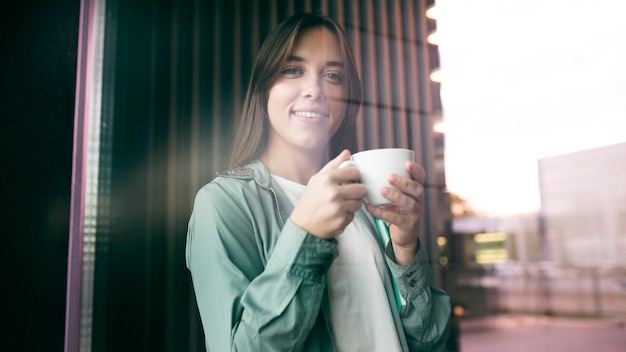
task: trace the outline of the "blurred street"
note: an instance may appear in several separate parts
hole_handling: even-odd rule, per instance
[[[510,315],[499,315],[494,317],[470,319],[466,319],[461,322],[461,352],[530,352],[586,352],[590,351],[605,352],[626,352],[626,331],[624,319],[595,319]]]

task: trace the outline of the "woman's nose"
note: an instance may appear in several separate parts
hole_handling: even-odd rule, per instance
[[[316,77],[312,77],[307,80],[303,89],[303,94],[305,98],[310,99],[317,100],[321,100],[325,99],[322,83],[321,79]]]

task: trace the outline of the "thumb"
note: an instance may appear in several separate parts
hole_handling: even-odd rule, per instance
[[[333,159],[328,162],[320,171],[321,172],[330,170],[337,169],[341,163],[349,159],[351,155],[350,151],[346,149],[344,149],[340,154]]]

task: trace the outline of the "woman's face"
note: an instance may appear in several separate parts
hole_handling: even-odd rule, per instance
[[[325,27],[307,29],[301,34],[294,50],[281,70],[279,76],[270,89],[267,107],[271,126],[268,144],[276,150],[315,149],[325,148],[328,142],[341,125],[346,111],[346,91],[343,84],[345,77],[344,66],[338,41],[333,33]]]

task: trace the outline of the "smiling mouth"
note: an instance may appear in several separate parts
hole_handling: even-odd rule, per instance
[[[294,111],[293,114],[300,117],[311,118],[328,118],[329,116],[329,114],[321,113],[317,112],[305,111]]]

